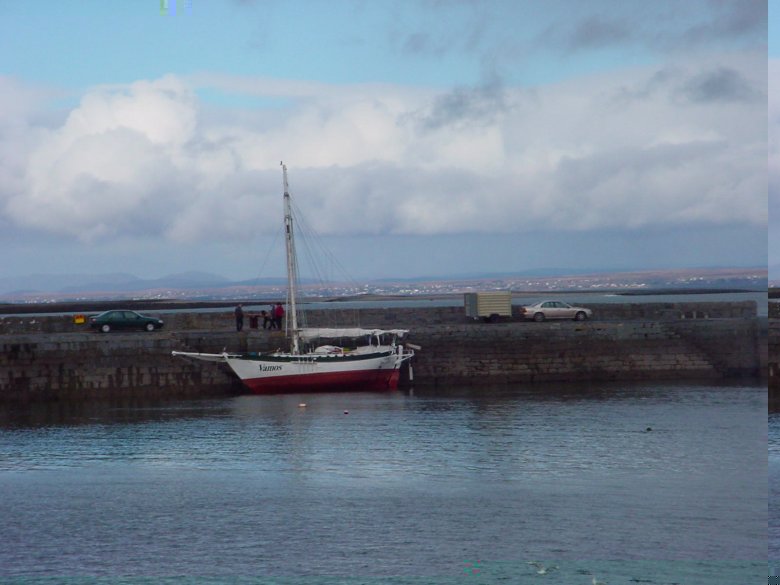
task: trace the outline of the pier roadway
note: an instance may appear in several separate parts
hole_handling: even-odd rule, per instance
[[[309,311],[308,316],[310,326],[330,326],[348,316],[362,327],[409,328],[409,342],[422,347],[413,360],[414,385],[436,385],[551,381],[614,380],[759,378],[767,373],[767,321],[756,317],[755,302],[739,303],[687,303],[610,307],[621,314],[594,311],[603,318],[585,322],[523,322],[516,317],[492,324],[466,320],[460,307]],[[243,388],[226,366],[171,357],[171,351],[267,351],[285,347],[283,333],[254,329],[235,332],[231,313],[160,312],[167,325],[160,331],[99,334],[73,323],[72,316],[0,318],[0,400],[13,401],[66,400],[125,397],[206,396],[242,392]]]

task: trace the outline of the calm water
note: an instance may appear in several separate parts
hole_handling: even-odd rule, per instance
[[[513,305],[526,305],[550,298],[576,304],[604,303],[617,304],[721,302],[735,302],[754,301],[757,305],[757,316],[766,317],[768,313],[767,305],[768,295],[766,290],[736,293],[676,294],[634,295],[629,296],[610,293],[572,292],[528,293],[513,299]],[[411,295],[402,299],[394,299],[347,301],[309,301],[302,303],[303,309],[360,309],[383,308],[456,307],[463,307],[463,295],[453,295],[447,298],[431,299]],[[160,311],[150,310],[142,312],[149,314],[187,312],[217,312],[232,313],[232,307],[197,309],[169,309]],[[8,314],[7,316],[33,317],[51,315],[74,315],[78,312],[56,313],[43,312],[31,314]],[[258,312],[269,307],[268,303],[245,305],[245,310]]]
[[[770,566],[773,570],[770,574],[780,576],[780,412],[773,412],[769,414],[768,436],[769,496],[768,508],[769,514],[769,543],[768,543]]]
[[[767,404],[765,387],[742,386],[603,384],[432,390],[414,392],[246,397],[167,403],[60,405],[0,413],[0,582],[179,583],[557,583],[573,585],[648,583],[697,585],[759,583],[765,578],[767,546]],[[770,453],[780,450],[780,420],[770,423]],[[780,471],[770,455],[772,474]]]
[[[550,298],[576,304],[608,303],[612,304],[675,303],[715,302],[735,302],[754,301],[757,305],[757,316],[766,317],[768,313],[767,304],[769,295],[765,290],[739,293],[730,292],[724,293],[690,294],[621,295],[610,293],[577,292],[526,293],[513,299],[513,305],[527,305]],[[303,307],[309,309],[322,309],[337,308],[346,309],[379,308],[430,307],[442,307],[463,306],[463,295],[454,295],[448,298],[431,300],[411,296],[405,299],[391,300],[387,299],[370,301],[306,302]],[[253,305],[247,309],[257,311],[268,307],[267,305]],[[227,309],[216,309],[222,311]]]

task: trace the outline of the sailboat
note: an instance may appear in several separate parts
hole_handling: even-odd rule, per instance
[[[217,354],[173,351],[172,355],[227,364],[250,391],[256,394],[291,392],[312,392],[362,390],[366,391],[389,390],[398,388],[401,365],[414,356],[414,351],[399,342],[409,331],[404,329],[387,330],[356,328],[311,328],[299,327],[298,270],[294,239],[295,225],[287,178],[287,167],[282,163],[283,180],[284,226],[286,251],[288,295],[287,336],[290,343],[289,350],[266,353],[235,353],[225,352]],[[335,340],[344,338],[361,339],[365,342],[353,349],[331,344],[316,345],[317,340]]]

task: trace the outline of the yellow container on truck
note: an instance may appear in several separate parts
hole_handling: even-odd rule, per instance
[[[466,316],[475,319],[494,320],[499,317],[511,317],[512,313],[511,304],[511,291],[491,291],[489,292],[465,293],[464,298]]]

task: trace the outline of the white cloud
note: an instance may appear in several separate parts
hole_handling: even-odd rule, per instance
[[[445,91],[385,85],[342,86],[223,76],[173,77],[89,90],[60,126],[50,129],[34,122],[36,112],[22,107],[29,89],[6,81],[4,100],[17,107],[15,131],[0,140],[0,153],[22,153],[5,159],[0,171],[8,180],[2,189],[4,222],[87,240],[142,233],[177,241],[220,240],[276,231],[281,185],[279,159],[290,164],[291,189],[315,229],[322,234],[508,232],[538,229],[595,230],[607,228],[766,223],[766,173],[762,152],[766,152],[765,59],[755,53],[655,66],[530,89],[490,85]],[[236,114],[198,99],[198,89],[283,100],[280,104]]]
[[[768,66],[768,195],[769,228],[768,241],[769,264],[770,276],[773,280],[780,278],[780,59],[770,59]]]
[[[85,95],[60,128],[39,132],[36,146],[30,149],[24,170],[25,182],[8,200],[5,211],[17,223],[51,232],[70,234],[86,240],[129,232],[161,230],[165,222],[155,211],[169,212],[181,195],[175,191],[181,179],[181,148],[191,139],[195,123],[195,107],[192,92],[172,76],[153,82],[141,81],[122,88],[96,88]]]
[[[11,78],[0,76],[0,209],[11,196],[25,194],[28,188],[25,178],[25,168],[31,152],[45,139],[46,131],[45,120],[40,119],[39,112],[45,111],[46,101],[60,96],[50,89],[24,84]],[[0,221],[7,220],[0,210]]]
[[[768,69],[768,134],[769,138],[768,149],[768,162],[770,207],[775,206],[776,212],[780,214],[780,59],[770,59]],[[773,213],[773,221],[777,225],[779,217]]]

